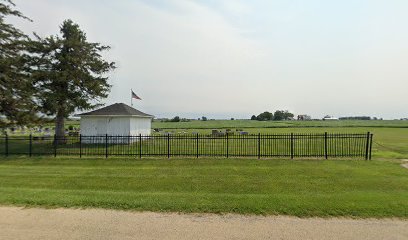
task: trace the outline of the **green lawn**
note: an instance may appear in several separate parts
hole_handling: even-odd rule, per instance
[[[280,128],[243,128],[251,134],[263,133],[261,134],[287,134],[292,132],[295,133],[321,133],[325,132],[332,133],[365,133],[369,131],[374,134],[373,149],[373,159],[408,159],[408,128],[402,127],[387,127],[384,126],[380,127],[310,127]],[[18,152],[28,154],[29,151],[28,136],[20,136],[25,138],[25,141],[16,141],[14,142],[10,140],[9,145],[9,150],[12,154]],[[41,145],[34,141],[33,150],[34,154],[41,152],[47,152],[51,155],[53,155],[52,141],[50,140],[46,146],[41,147]],[[211,133],[211,129],[201,129],[172,129],[173,133],[183,135],[182,132],[185,132],[191,135],[191,134],[196,132],[207,135]],[[79,156],[79,148],[71,145],[62,147],[57,151],[60,156],[66,152],[74,152]],[[5,152],[5,142],[4,137],[0,137],[0,156],[4,156]],[[104,144],[100,144],[99,148],[92,150],[97,152],[101,155],[105,154]],[[120,146],[109,146],[113,149],[108,151],[112,153],[120,150],[125,147],[118,145]],[[138,144],[137,145],[129,147],[133,153],[138,153]],[[194,143],[191,149],[193,156],[196,152]],[[233,145],[230,145],[231,150],[230,154],[233,155]],[[219,128],[217,129],[225,131],[225,129]],[[143,145],[141,149],[147,149]],[[250,150],[256,152],[256,148]],[[224,149],[224,148],[221,144],[221,148]]]
[[[356,120],[328,121],[261,121],[239,120],[218,120],[181,122],[176,123],[170,122],[161,122],[156,120],[152,124],[152,128],[161,128],[165,132],[172,132],[175,134],[193,133],[210,134],[212,129],[216,129],[224,131],[230,129],[235,132],[237,129],[249,132],[251,134],[264,134],[295,133],[320,133],[324,132],[333,133],[365,133],[369,131],[374,134],[373,157],[379,159],[408,159],[408,121],[390,120],[372,120],[368,121]],[[4,144],[4,136],[0,136],[0,156],[4,154],[5,149]],[[66,126],[72,125],[79,128],[79,121],[67,121]],[[28,139],[24,146],[19,146],[28,154]],[[21,135],[20,133],[14,134],[10,134],[10,136],[17,136]],[[28,138],[28,132],[24,135]],[[47,127],[53,126],[48,123]],[[52,153],[52,148],[48,150]]]
[[[397,161],[325,160],[267,160],[245,159],[123,159],[106,159],[33,158],[20,157],[20,158],[0,158],[0,205],[11,205],[57,207],[93,207],[156,211],[199,212],[259,214],[281,214],[305,217],[310,216],[327,217],[331,216],[372,217],[389,217],[408,218],[408,170],[401,167]]]
[[[278,122],[274,121],[222,120],[217,120],[213,121],[197,121],[173,123],[169,122],[153,122],[153,128],[161,128],[165,131],[172,132],[176,134],[185,132],[189,134],[197,132],[201,134],[210,134],[212,129],[217,129],[223,131],[228,128],[235,132],[237,129],[245,131],[251,134],[255,134],[259,133],[264,134],[307,133],[321,133],[325,132],[332,133],[363,133],[370,132],[374,134],[373,153],[373,157],[379,159],[408,159],[408,121],[391,120],[363,121],[352,120],[338,121],[282,121]]]
[[[234,130],[239,129],[254,134],[260,133],[264,134],[295,133],[320,133],[324,132],[335,133],[364,133],[369,131],[374,134],[373,153],[373,157],[379,159],[408,159],[408,121],[392,120],[372,120],[368,121],[358,120],[326,121],[261,121],[239,120],[214,120],[210,121],[197,121],[173,123],[171,122],[161,122],[155,121],[152,125],[153,128],[161,128],[167,131],[171,131],[175,133],[184,132],[190,133],[195,132],[203,134],[209,134],[212,128],[222,130],[229,129]]]
[[[408,128],[402,127],[390,127],[393,125],[384,125],[380,127],[376,126],[366,127],[306,127],[280,128],[244,128],[244,130],[251,134],[258,134],[256,133],[269,134],[306,133],[322,133],[326,132],[331,133],[363,133],[370,132],[374,134],[373,151],[373,158],[390,159],[408,159]],[[187,133],[197,132],[201,134],[209,134],[212,130],[199,128],[197,129],[184,129]],[[174,133],[180,132],[182,130],[174,129]],[[387,122],[391,124],[391,121]],[[398,122],[404,122],[403,120]]]
[[[390,120],[372,120],[368,121],[356,120],[328,121],[261,121],[239,120],[217,120],[213,121],[197,121],[173,123],[169,122],[153,122],[152,128],[161,128],[167,131],[171,131],[175,133],[184,132],[190,133],[195,132],[203,134],[209,134],[212,128],[222,130],[229,129],[234,130],[239,129],[254,134],[260,133],[264,134],[295,133],[320,133],[324,132],[335,133],[364,133],[369,131],[374,134],[373,157],[379,159],[408,159],[408,121]]]
[[[240,120],[215,120],[203,121],[193,120],[189,122],[162,122],[155,120],[152,125],[152,128],[175,129],[206,129],[229,128],[233,129],[238,128],[250,129],[251,128],[286,128],[309,127],[357,127],[385,127],[408,128],[408,121],[392,120],[352,120],[330,121],[262,121]]]
[[[264,158],[281,157],[291,157],[292,152],[295,158],[324,158],[327,152],[328,159],[342,157],[363,159],[366,157],[367,137],[366,133],[340,136],[336,134],[328,134],[326,141],[323,132],[317,135],[310,133],[294,134],[292,139],[289,133],[277,135],[271,134],[267,135],[242,135],[236,134],[229,137],[225,136],[217,137],[206,134],[199,135],[185,134],[166,136],[142,137],[140,142],[136,135],[130,143],[126,144],[128,138],[116,137],[108,138],[108,144],[105,144],[105,137],[93,138],[94,144],[86,144],[86,137],[82,137],[82,145],[79,137],[68,137],[66,143],[57,146],[53,144],[53,138],[43,139],[33,137],[30,145],[29,137],[12,137],[0,139],[0,156],[23,154],[41,156],[65,156],[70,155],[75,157],[86,156],[121,156],[146,157],[150,156],[173,157],[183,156],[192,157],[216,156],[221,157],[260,157]]]

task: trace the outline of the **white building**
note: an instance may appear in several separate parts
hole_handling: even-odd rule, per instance
[[[333,117],[329,115],[327,115],[321,120],[328,121],[336,121],[340,119]]]
[[[297,120],[302,121],[308,121],[312,119],[311,116],[304,114],[299,115],[297,116]]]
[[[77,115],[81,117],[80,124],[80,132],[84,142],[95,142],[95,137],[92,138],[88,136],[100,136],[96,139],[105,140],[101,137],[108,135],[109,136],[138,136],[139,134],[146,135],[151,135],[151,124],[153,116],[142,112],[123,103],[117,103],[97,110]],[[120,138],[114,141],[122,142]],[[130,142],[128,137],[126,138],[126,142]],[[130,138],[131,139],[137,140],[137,137]]]

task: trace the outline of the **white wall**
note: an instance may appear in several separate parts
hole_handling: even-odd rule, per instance
[[[96,119],[89,117],[81,117],[80,122],[80,131],[81,135],[92,136],[97,136],[96,127],[97,124]]]
[[[151,118],[129,117],[110,117],[82,116],[80,122],[81,135],[86,136],[103,136],[107,134],[113,136],[118,135],[122,135],[126,136],[131,135],[140,135],[138,134],[147,135],[151,135]]]
[[[146,135],[150,135],[151,133],[151,125],[152,119],[150,118],[138,118],[134,117],[130,119],[130,126],[131,132],[130,130],[130,135],[140,135],[138,134]]]
[[[130,131],[130,118],[128,117],[107,117],[106,120],[107,130],[105,134],[107,133],[109,135],[115,136],[120,135],[125,136],[129,135]]]
[[[108,134],[109,135],[129,135],[130,131],[130,121],[129,117],[102,117],[88,116],[86,117],[81,117],[80,124],[81,134],[84,136],[100,136]]]

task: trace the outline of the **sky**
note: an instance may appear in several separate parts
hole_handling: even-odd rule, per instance
[[[408,117],[408,0],[346,0],[338,1],[316,0],[247,0],[116,0],[14,0],[19,10],[34,21],[32,22],[11,18],[11,22],[27,33],[35,32],[41,36],[56,35],[64,19],[72,19],[86,32],[89,41],[110,45],[112,49],[105,55],[106,59],[116,62],[118,67],[110,76],[110,82],[113,86],[109,97],[101,102],[108,104],[122,102],[130,105],[130,88],[144,100],[134,101],[134,107],[157,117],[175,117],[197,118],[203,116],[210,118],[231,118],[244,119],[264,111],[288,110],[296,114],[307,114],[315,118],[331,115],[336,117],[347,116],[374,116],[389,119]]]

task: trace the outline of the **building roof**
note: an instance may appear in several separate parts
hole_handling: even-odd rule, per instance
[[[78,116],[127,116],[131,116],[146,117],[153,118],[153,116],[142,112],[138,110],[123,103],[116,103],[111,105],[92,111],[86,113],[78,114]]]

